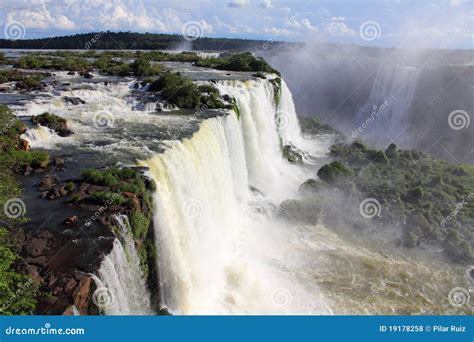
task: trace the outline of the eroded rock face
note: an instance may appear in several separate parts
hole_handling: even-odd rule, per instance
[[[18,146],[20,150],[26,151],[30,150],[30,145],[28,141],[24,139],[22,139],[20,138]]]
[[[47,230],[25,233],[20,229],[12,235],[11,242],[22,258],[17,267],[17,271],[31,277],[41,290],[35,314],[52,314],[56,315],[69,314],[94,315],[99,313],[92,300],[92,295],[96,288],[93,280],[89,274],[95,272],[101,261],[101,255],[110,253],[114,238],[105,238],[95,237],[98,246],[89,238],[78,238],[73,241],[59,233]],[[95,245],[96,249],[90,247]]]

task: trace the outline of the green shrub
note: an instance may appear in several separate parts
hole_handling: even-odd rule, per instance
[[[138,211],[134,211],[131,216],[130,218],[130,222],[135,239],[142,240],[144,239],[148,231],[148,229],[150,225],[151,220],[144,214],[143,213]]]
[[[18,257],[15,254],[7,245],[7,233],[6,229],[0,227],[0,315],[31,315],[36,306],[35,296],[37,292],[37,286],[31,278],[20,274],[15,271],[14,265]]]
[[[198,66],[207,67],[222,70],[236,71],[259,72],[264,72],[273,73],[279,75],[279,72],[272,68],[263,58],[255,57],[249,52],[242,52],[244,53],[232,54],[225,57],[200,59],[194,63]]]
[[[56,115],[45,112],[43,114],[31,117],[31,121],[35,124],[39,124],[43,126],[48,126],[52,124],[62,124],[66,123],[66,120]]]
[[[336,161],[329,164],[327,164],[320,168],[317,174],[323,181],[329,184],[337,185],[341,185],[346,184],[354,178],[355,174],[353,170],[345,166],[341,163]]]
[[[72,192],[73,191],[75,187],[74,183],[70,181],[71,182],[68,182],[65,186],[65,190],[69,192]]]
[[[120,205],[126,202],[127,201],[122,195],[112,192],[107,191],[101,192],[103,191],[98,191],[91,194],[91,199],[96,202],[103,205]]]

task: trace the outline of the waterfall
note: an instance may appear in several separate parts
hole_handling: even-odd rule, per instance
[[[103,297],[103,303],[98,305],[106,315],[130,315],[153,314],[150,304],[150,295],[147,289],[145,280],[140,268],[140,260],[135,247],[135,243],[131,234],[128,219],[125,215],[114,216],[118,226],[118,237],[114,242],[112,250],[110,254],[105,256],[98,271],[98,275],[92,275],[99,292],[103,291],[103,293],[98,295]]]
[[[28,141],[30,147],[35,148],[40,148],[51,149],[55,147],[56,145],[60,143],[62,138],[57,135],[54,131],[44,126],[38,125],[37,127],[29,129],[20,137]]]
[[[289,262],[285,243],[291,240],[294,232],[262,214],[262,208],[269,204],[278,205],[284,198],[288,198],[301,182],[308,177],[302,170],[284,160],[281,153],[279,131],[276,123],[277,107],[274,101],[273,87],[268,81],[219,81],[217,86],[221,94],[227,94],[235,98],[239,108],[240,118],[236,113],[203,121],[198,131],[189,139],[175,142],[168,150],[140,163],[150,168],[150,173],[157,184],[155,195],[155,233],[159,264],[161,296],[162,303],[174,314],[243,314],[322,313],[327,311],[313,282],[305,286],[293,280],[290,273],[285,271]],[[283,91],[282,101],[291,101]],[[259,191],[248,191],[252,187]]]
[[[303,143],[302,135],[296,113],[295,106],[292,95],[286,83],[282,79],[281,86],[281,93],[280,102],[278,105],[278,113],[284,116],[280,119],[278,127],[279,133],[284,143],[292,143],[300,147]]]
[[[421,69],[406,67],[391,68],[388,67],[379,69],[376,75],[368,102],[359,110],[356,116],[357,123],[361,125],[368,120],[371,122],[380,116],[377,121],[377,125],[388,132],[401,132],[407,124],[406,120],[408,117],[410,107],[413,100],[417,83]],[[369,137],[374,134],[379,134],[375,125],[367,125],[367,132],[363,132]]]

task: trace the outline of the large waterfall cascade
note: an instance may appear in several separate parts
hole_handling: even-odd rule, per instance
[[[241,118],[234,114],[205,120],[192,138],[175,142],[171,148],[141,163],[150,168],[150,173],[157,183],[155,198],[155,219],[162,301],[172,313],[189,314],[235,314],[328,313],[327,307],[314,284],[299,284],[286,269],[288,265],[285,243],[292,239],[292,229],[272,219],[262,207],[275,209],[285,199],[292,196],[301,182],[309,177],[302,168],[289,164],[282,156],[281,141],[299,143],[303,141],[300,133],[291,95],[283,83],[280,105],[275,104],[272,84],[267,81],[218,81],[217,86],[221,94],[227,94],[236,99]],[[276,118],[279,110],[285,110],[287,124],[280,126]]]

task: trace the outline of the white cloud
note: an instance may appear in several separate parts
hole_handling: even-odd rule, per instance
[[[259,6],[263,8],[273,8],[273,6],[271,0],[263,0],[260,4]]]
[[[228,7],[238,8],[242,8],[248,5],[249,1],[250,0],[232,0],[228,5]]]
[[[267,33],[271,34],[275,37],[282,36],[290,36],[294,34],[292,31],[288,30],[285,28],[280,28],[272,27],[270,28],[264,28],[264,32]]]
[[[333,36],[344,37],[352,37],[356,35],[355,31],[348,26],[345,22],[345,17],[332,17],[330,22],[325,26],[325,31],[331,35]]]
[[[303,27],[310,31],[317,32],[318,32],[318,28],[314,27],[311,23],[309,19],[305,18],[301,20],[301,23]]]
[[[461,4],[461,0],[450,0],[449,5],[452,6],[459,6]]]
[[[42,29],[46,29],[51,28],[58,29],[71,30],[77,28],[77,24],[65,16],[60,14],[58,15],[52,15],[49,11],[45,9],[35,11],[27,10],[19,10],[10,12],[6,17],[6,22],[17,21],[24,25],[27,28]]]

